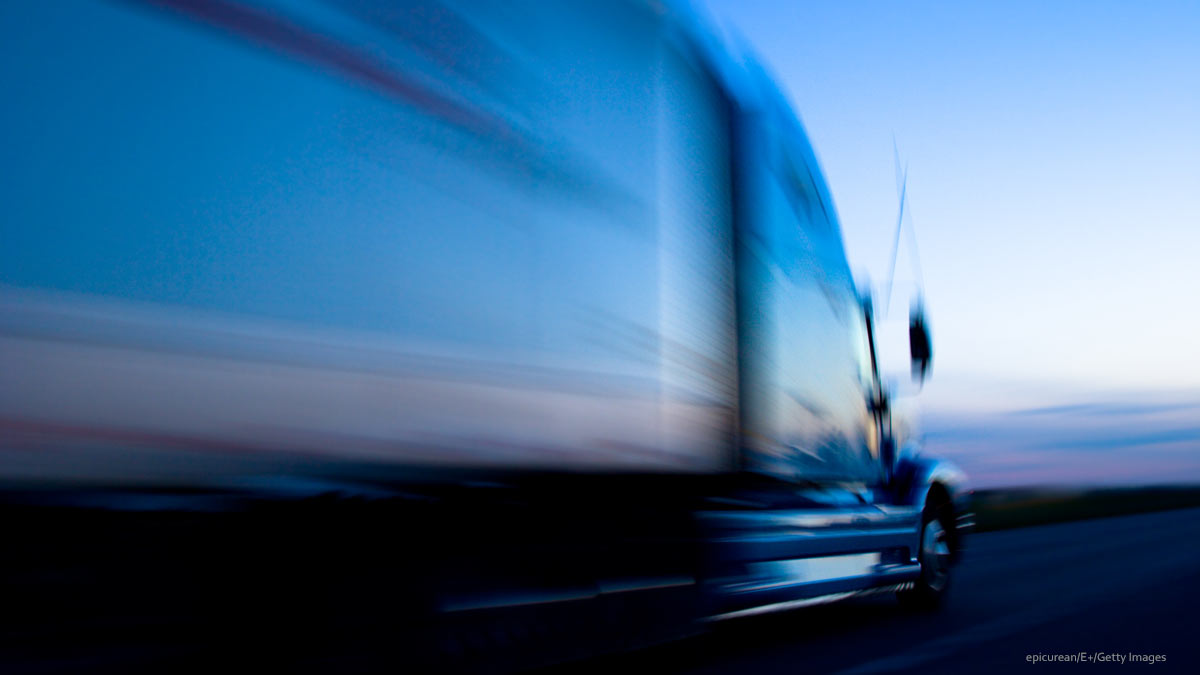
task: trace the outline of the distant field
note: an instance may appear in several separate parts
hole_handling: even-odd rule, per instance
[[[974,508],[976,515],[976,531],[988,531],[1091,518],[1200,506],[1200,485],[1124,488],[1020,488],[977,490],[974,496]]]

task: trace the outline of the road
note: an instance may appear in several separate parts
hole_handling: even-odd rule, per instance
[[[701,637],[635,654],[599,660],[579,668],[598,672],[775,673],[865,673],[906,672],[937,673],[1088,670],[1095,667],[1174,672],[1200,672],[1200,642],[1195,632],[1200,623],[1200,508],[1042,526],[974,535],[962,564],[957,570],[950,600],[939,613],[916,616],[901,609],[892,597],[879,596],[723,625]],[[1158,663],[1030,663],[1027,655],[1078,654],[1149,654],[1167,657]]]
[[[335,539],[298,551],[280,543],[304,538],[243,514],[242,528],[232,532],[225,516],[209,522],[193,514],[165,522],[153,514],[111,523],[93,514],[92,519],[76,516],[76,530],[64,531],[35,522],[33,532],[47,535],[6,551],[10,570],[5,580],[0,643],[0,672],[213,672],[232,662],[258,670],[290,672],[420,672],[389,619],[396,602],[378,582],[398,576],[384,549],[362,549],[361,535],[347,534],[360,548],[340,567],[317,552],[347,550]],[[1200,614],[1200,508],[976,534],[971,540],[947,604],[938,614],[911,614],[885,595],[788,613],[721,623],[704,635],[639,652],[561,666],[554,672],[639,673],[934,673],[1044,671],[1114,667],[1167,672],[1200,672],[1200,641],[1194,636]],[[1027,655],[1079,654],[1164,655],[1165,664],[1027,663]],[[333,576],[328,588],[309,588],[311,570]],[[130,555],[131,546],[153,544],[139,555]],[[315,567],[296,566],[296,560],[316,559]],[[359,562],[378,559],[378,571]],[[182,540],[163,538],[178,529]],[[261,589],[257,580],[275,580]]]

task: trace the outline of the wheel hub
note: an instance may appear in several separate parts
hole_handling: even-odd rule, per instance
[[[938,520],[932,520],[925,525],[921,546],[921,556],[922,572],[928,585],[934,590],[942,590],[946,585],[949,575],[949,569],[951,553],[948,544],[946,532]]]

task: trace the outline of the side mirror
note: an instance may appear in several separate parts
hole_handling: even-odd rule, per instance
[[[923,311],[920,307],[915,307],[912,312],[910,318],[909,336],[913,378],[922,384],[927,376],[931,365],[932,357],[932,351],[930,337]]]

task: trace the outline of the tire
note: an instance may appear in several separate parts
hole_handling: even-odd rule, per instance
[[[923,512],[920,542],[919,559],[921,566],[920,576],[911,588],[897,593],[898,598],[902,605],[918,611],[932,611],[938,609],[944,602],[950,587],[950,575],[952,559],[952,551],[950,547],[950,528],[953,524],[953,516],[948,504],[928,504]]]

